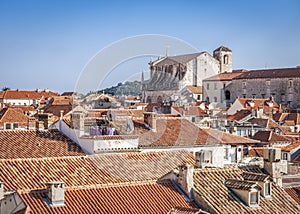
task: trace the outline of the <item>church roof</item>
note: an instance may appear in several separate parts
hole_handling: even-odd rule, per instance
[[[153,62],[153,65],[159,66],[167,64],[167,65],[171,64],[175,64],[179,63],[184,64],[190,61],[195,58],[204,53],[205,52],[200,52],[196,53],[186,54],[174,56],[168,56],[161,59],[159,59]]]

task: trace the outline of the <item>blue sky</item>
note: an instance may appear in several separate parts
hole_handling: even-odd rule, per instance
[[[201,51],[211,52],[221,45],[229,46],[233,52],[233,67],[237,69],[241,68],[252,69],[286,67],[294,67],[300,64],[300,0],[254,0],[248,1],[244,0],[210,1],[206,0],[188,1],[116,1],[42,0],[0,0],[0,69],[1,73],[0,84],[1,88],[5,86],[22,89],[49,88],[54,91],[60,92],[73,90],[84,67],[93,56],[102,49],[114,42],[127,37],[144,34],[159,34],[171,36],[184,40]],[[110,77],[105,84],[110,85],[123,81],[147,68],[147,63],[149,56],[135,61],[124,63],[117,68],[115,74]],[[166,47],[161,47],[163,51]]]

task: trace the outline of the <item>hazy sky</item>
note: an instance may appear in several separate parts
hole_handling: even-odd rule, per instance
[[[112,43],[124,38],[144,34],[160,34],[174,37],[184,40],[200,51],[206,51],[210,53],[221,45],[227,46],[233,50],[233,65],[234,69],[244,68],[249,69],[284,67],[294,67],[300,64],[300,0],[269,1],[259,0],[240,0],[210,1],[206,0],[184,1],[116,1],[42,0],[0,0],[0,88],[5,86],[22,89],[49,88],[54,91],[60,92],[73,90],[84,67],[95,54]],[[105,84],[109,85],[123,81],[147,68],[148,57],[136,61],[125,63],[115,69],[115,74],[110,77]],[[161,47],[163,52],[165,47]]]

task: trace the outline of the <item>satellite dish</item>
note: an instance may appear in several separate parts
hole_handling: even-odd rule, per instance
[[[272,101],[267,103],[268,105],[268,106],[272,108],[274,105],[274,103]]]
[[[251,108],[253,108],[255,103],[253,102],[255,101],[250,101],[249,104]]]
[[[205,110],[205,103],[201,103],[200,105],[200,109],[203,110]]]

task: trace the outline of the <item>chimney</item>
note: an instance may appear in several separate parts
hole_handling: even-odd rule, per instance
[[[188,198],[192,198],[193,180],[194,165],[185,164],[179,168],[179,173],[177,182],[185,193],[190,197]]]
[[[53,114],[49,113],[44,113],[43,109],[42,111],[41,109],[40,112],[37,116],[38,116],[38,120],[39,122],[43,122],[43,125],[45,129],[49,129],[48,128],[52,123]]]
[[[30,116],[28,123],[28,129],[30,130],[34,130],[36,127],[36,122],[35,118],[31,117]]]
[[[72,120],[73,128],[77,130],[79,130],[79,136],[83,135],[84,133],[84,115],[82,111],[76,111],[72,113]]]
[[[60,120],[64,119],[63,118],[63,116],[64,110],[60,110]]]
[[[60,181],[56,182],[48,182],[47,185],[47,193],[49,205],[53,207],[59,206],[63,206],[65,205],[64,198],[64,182],[59,182]]]
[[[0,201],[4,196],[4,183],[2,182],[0,182]]]
[[[287,161],[285,160],[281,160],[281,149],[279,148],[265,148],[263,152],[264,164],[264,170],[272,177],[274,182],[278,184],[278,185],[282,187],[282,173],[287,173]]]
[[[42,121],[37,121],[37,129],[41,131],[43,131],[45,129],[44,124],[44,122]]]
[[[156,120],[157,114],[153,112],[144,112],[144,121],[151,129],[156,130]]]

